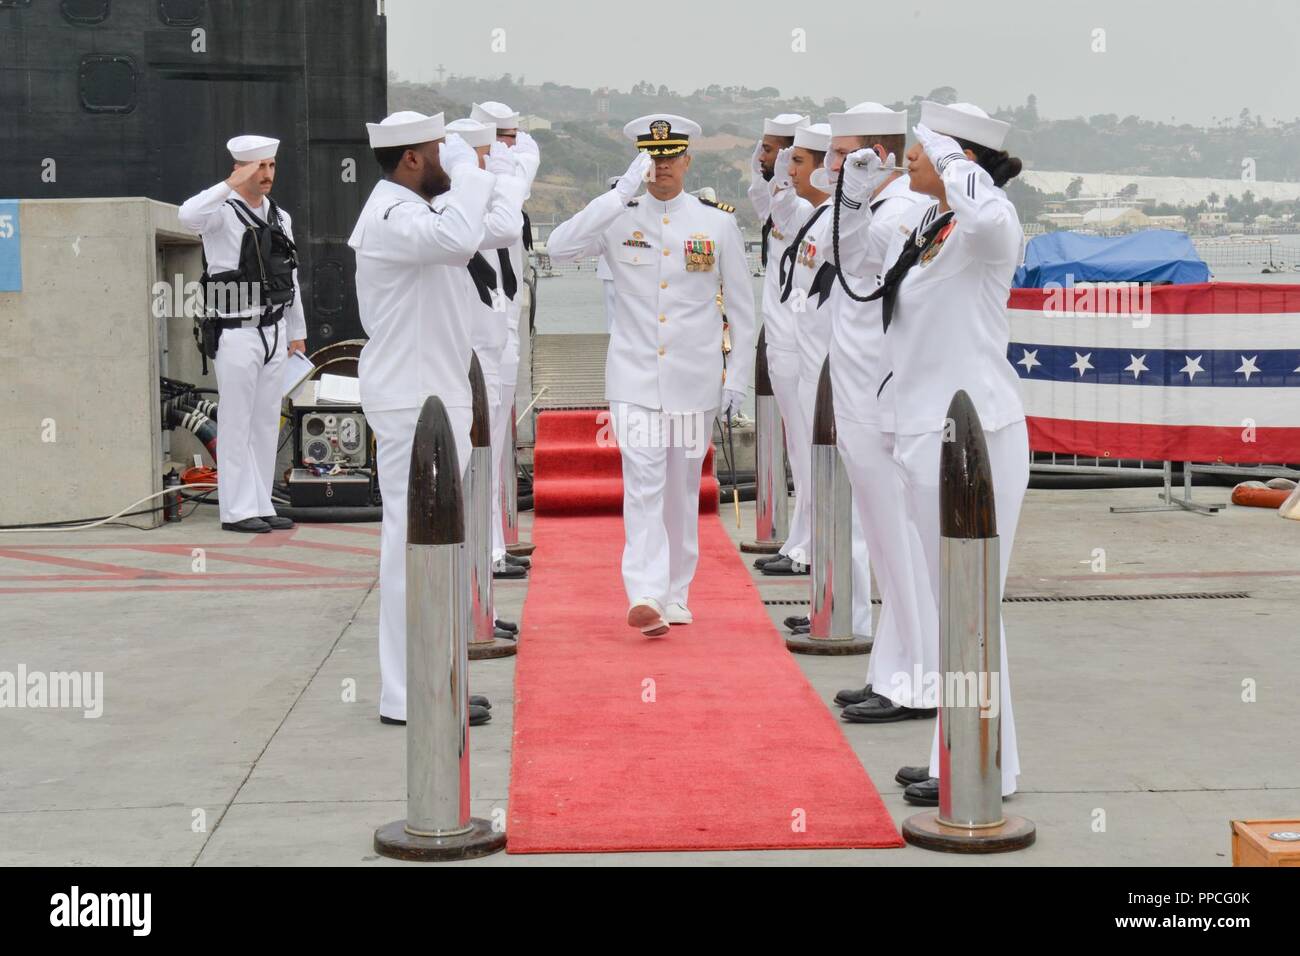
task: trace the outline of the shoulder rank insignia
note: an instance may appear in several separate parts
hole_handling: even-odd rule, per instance
[[[710,200],[702,197],[697,197],[701,203],[717,208],[724,212],[731,213],[735,213],[735,207],[729,204],[723,202]]]

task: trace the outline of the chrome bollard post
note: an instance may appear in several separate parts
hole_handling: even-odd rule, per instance
[[[505,847],[505,832],[493,832],[490,822],[470,816],[470,770],[468,716],[467,658],[469,597],[464,555],[465,527],[459,464],[450,423],[442,401],[434,395],[424,401],[413,441],[408,492],[408,522],[406,556],[407,594],[407,817],[376,829],[373,844],[376,852],[392,858],[419,861],[459,860],[485,856]]]
[[[792,635],[786,638],[787,647],[795,652],[818,654],[862,654],[870,651],[873,639],[853,634],[852,493],[847,471],[838,453],[829,362],[828,358],[823,365],[818,384],[812,435],[812,499],[813,519],[810,579],[810,627],[808,635]]]
[[[1035,824],[1023,818],[1003,815],[1001,791],[1001,612],[999,540],[997,535],[995,497],[984,432],[973,404],[965,391],[956,392],[947,411],[953,439],[944,442],[940,460],[941,586],[940,641],[943,687],[939,717],[940,809],[917,815],[904,822],[903,835],[908,842],[934,851],[990,853],[1021,849],[1035,842]]]
[[[468,472],[467,507],[467,556],[469,567],[472,624],[469,651],[470,660],[488,659],[515,655],[517,648],[515,641],[496,638],[492,550],[492,498],[494,491],[489,409],[485,381],[477,355],[472,353],[469,375],[472,409],[470,468]]]
[[[789,518],[789,496],[785,457],[783,421],[772,388],[767,366],[765,343],[765,330],[760,330],[755,361],[755,540],[741,543],[739,548],[746,553],[777,554],[788,532]]]

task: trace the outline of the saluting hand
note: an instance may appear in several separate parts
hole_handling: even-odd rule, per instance
[[[913,131],[916,138],[937,172],[941,176],[949,162],[955,159],[965,159],[964,152],[956,140],[948,136],[936,133],[924,125],[918,124]]]
[[[756,184],[766,180],[761,160],[763,145],[763,140],[760,138],[757,142],[751,158],[751,184]]]
[[[488,172],[501,176],[515,176],[517,172],[517,166],[507,146],[499,140],[491,144],[486,158],[485,167]]]
[[[646,152],[640,151],[630,164],[626,171],[615,186],[615,190],[624,202],[630,201],[647,179],[654,165],[652,157]]]
[[[881,185],[893,174],[894,170],[886,168],[895,166],[895,155],[891,152],[883,164],[877,152],[871,148],[862,148],[852,153],[846,158],[842,171],[844,196],[855,201],[859,201],[872,196]]]
[[[439,161],[443,169],[452,178],[456,170],[467,167],[478,168],[477,153],[457,134],[453,132],[447,134],[439,150]]]
[[[516,141],[511,150],[512,155],[522,174],[531,185],[537,174],[540,164],[540,151],[536,141],[527,131],[519,130],[516,136]]]
[[[232,173],[225,182],[227,186],[237,191],[256,177],[260,169],[260,161],[251,161],[242,163],[236,163],[233,168]]]
[[[778,151],[774,166],[774,173],[770,184],[773,192],[791,187],[792,183],[790,172],[791,159],[793,150],[790,146]]]

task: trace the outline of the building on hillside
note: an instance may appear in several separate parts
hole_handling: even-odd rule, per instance
[[[1149,227],[1149,219],[1140,209],[1129,207],[1104,207],[1087,210],[1083,216],[1083,228],[1103,234],[1128,232]]]
[[[538,130],[552,130],[552,125],[551,121],[539,116],[531,114],[526,114],[519,117],[518,128],[529,132],[534,132]]]

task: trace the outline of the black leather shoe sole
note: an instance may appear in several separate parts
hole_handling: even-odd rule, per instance
[[[517,623],[503,620],[501,619],[496,619],[494,623],[497,629],[508,631],[512,633],[517,633],[519,628]]]
[[[795,615],[786,618],[783,623],[788,629],[793,630],[798,627],[803,626],[809,626],[810,620],[808,616],[802,616]]]
[[[907,786],[903,792],[904,799],[907,803],[917,806],[933,807],[939,804],[938,778],[928,778],[925,782]]]
[[[221,526],[223,530],[241,533],[269,533],[272,529],[267,523],[260,518],[248,518],[238,522],[223,522]]]
[[[936,717],[937,709],[916,709],[892,705],[876,707],[865,707],[861,704],[846,706],[840,715],[846,722],[863,723],[878,723],[895,722],[912,719],[924,719]]]
[[[780,559],[782,556],[778,554],[758,557],[752,562],[752,566],[756,569],[761,569],[767,564]]]
[[[469,718],[468,722],[470,726],[478,726],[490,722],[491,718],[491,712],[486,708],[471,704],[469,708]]]
[[[868,685],[860,689],[847,689],[839,691],[835,696],[834,701],[836,704],[842,707],[860,704],[872,696],[871,685]]]
[[[380,714],[380,720],[382,724],[390,725],[405,726],[407,722],[404,720],[393,718]]]
[[[792,635],[806,635],[810,634],[810,625],[800,625],[790,629]]]
[[[770,576],[805,576],[809,574],[808,566],[802,566],[804,570],[795,570],[792,561],[783,557],[778,560],[764,565],[760,570],[762,574]]]
[[[288,530],[294,528],[295,524],[293,520],[286,517],[276,516],[261,516],[261,520],[267,524],[272,530]]]
[[[929,774],[928,767],[905,766],[899,769],[895,777],[895,781],[902,786],[907,787],[915,784],[922,783],[929,779]]]
[[[508,565],[499,569],[494,568],[492,577],[495,579],[518,580],[527,578],[527,572],[524,568],[513,565]]]
[[[531,561],[528,557],[513,555],[507,552],[504,556],[503,560],[509,564],[526,569],[531,568]]]

